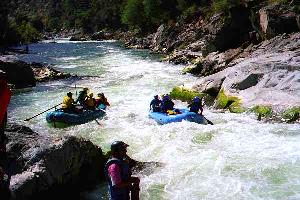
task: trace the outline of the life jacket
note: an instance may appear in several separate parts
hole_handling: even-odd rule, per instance
[[[110,105],[106,98],[104,97],[105,98],[97,97],[96,96],[95,101],[97,106],[101,104],[104,104],[106,106],[110,106]]]
[[[74,100],[68,96],[64,96],[63,98],[62,107],[64,109],[71,108],[73,104]]]
[[[2,124],[4,117],[6,113],[7,109],[10,99],[11,94],[10,89],[9,89],[6,81],[4,80],[0,80],[0,124]]]
[[[118,165],[120,169],[121,177],[122,182],[126,182],[129,180],[130,176],[130,172],[129,165],[124,161],[116,158],[112,158],[108,160],[105,166],[105,173],[106,179],[108,183],[108,186],[110,197],[111,200],[129,200],[129,189],[125,188],[118,188],[112,185],[112,182],[110,177],[108,171],[109,166],[113,164],[117,164]]]
[[[158,99],[153,99],[150,104],[151,108],[152,108],[153,112],[160,112],[161,110],[161,105],[162,101]]]
[[[163,99],[161,108],[163,112],[166,112],[168,110],[173,110],[174,106],[174,104],[171,100],[167,99],[168,100],[164,100]]]
[[[86,101],[87,102],[85,102],[87,107],[95,107],[96,103],[95,105],[95,99],[91,97],[88,97]]]
[[[200,102],[198,103],[193,102],[193,103],[189,105],[190,109],[190,112],[194,112],[197,113],[199,112],[199,110],[202,106]]]

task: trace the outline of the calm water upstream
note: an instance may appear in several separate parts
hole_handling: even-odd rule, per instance
[[[180,74],[182,67],[160,62],[158,56],[152,55],[144,50],[130,50],[122,48],[118,43],[112,41],[102,42],[83,42],[73,43],[62,40],[57,43],[42,43],[29,45],[30,55],[19,55],[25,61],[51,63],[59,70],[84,76],[80,79],[64,80],[39,84],[32,90],[16,94],[12,98],[9,110],[11,121],[16,121],[32,128],[40,133],[49,134],[75,135],[89,139],[107,151],[111,142],[115,140],[122,140],[129,144],[129,155],[135,159],[142,161],[155,161],[164,163],[163,167],[153,169],[152,173],[143,172],[139,175],[141,179],[141,199],[196,200],[200,199],[213,200],[245,200],[260,199],[293,200],[300,199],[300,125],[274,124],[267,124],[256,121],[254,116],[247,114],[218,113],[213,110],[205,109],[206,117],[216,124],[206,126],[188,122],[173,123],[166,125],[158,125],[155,121],[148,118],[149,103],[153,95],[167,93],[176,85],[190,85],[197,79],[193,76]],[[89,123],[58,130],[47,126],[44,114],[28,122],[22,120],[61,102],[63,96],[69,91],[76,93],[75,85],[79,87],[89,87],[93,93],[104,92],[112,105],[107,112],[107,117],[101,121],[102,127],[93,121]],[[86,193],[86,199],[108,199],[100,196],[100,190],[105,191],[105,185]],[[177,107],[186,107],[185,103],[176,100]]]

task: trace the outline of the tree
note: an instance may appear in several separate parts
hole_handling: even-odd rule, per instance
[[[121,17],[122,23],[123,23],[129,26],[130,29],[142,28],[141,29],[145,28],[145,23],[147,22],[144,10],[143,0],[128,0]]]

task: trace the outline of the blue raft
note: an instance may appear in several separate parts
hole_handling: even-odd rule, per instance
[[[180,114],[172,115],[167,115],[166,113],[156,112],[151,112],[149,113],[149,117],[154,119],[154,120],[160,124],[165,124],[175,122],[180,122],[184,120],[197,123],[206,125],[207,124],[212,124],[211,122],[207,120],[204,116],[197,114],[193,112],[189,112],[189,110],[185,109],[175,109],[180,111]]]
[[[102,106],[94,110],[85,110],[81,113],[66,113],[64,112],[60,109],[47,113],[46,117],[46,121],[50,124],[49,125],[60,128],[69,126],[73,125],[77,125],[86,123],[93,120],[103,117],[105,114],[106,113],[104,109],[101,108]]]

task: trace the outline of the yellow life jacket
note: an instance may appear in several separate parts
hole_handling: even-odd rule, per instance
[[[171,110],[167,110],[167,114],[170,115],[176,115],[177,113],[175,111]]]
[[[65,96],[63,97],[62,108],[64,109],[72,107],[74,100],[71,98],[67,96]]]

